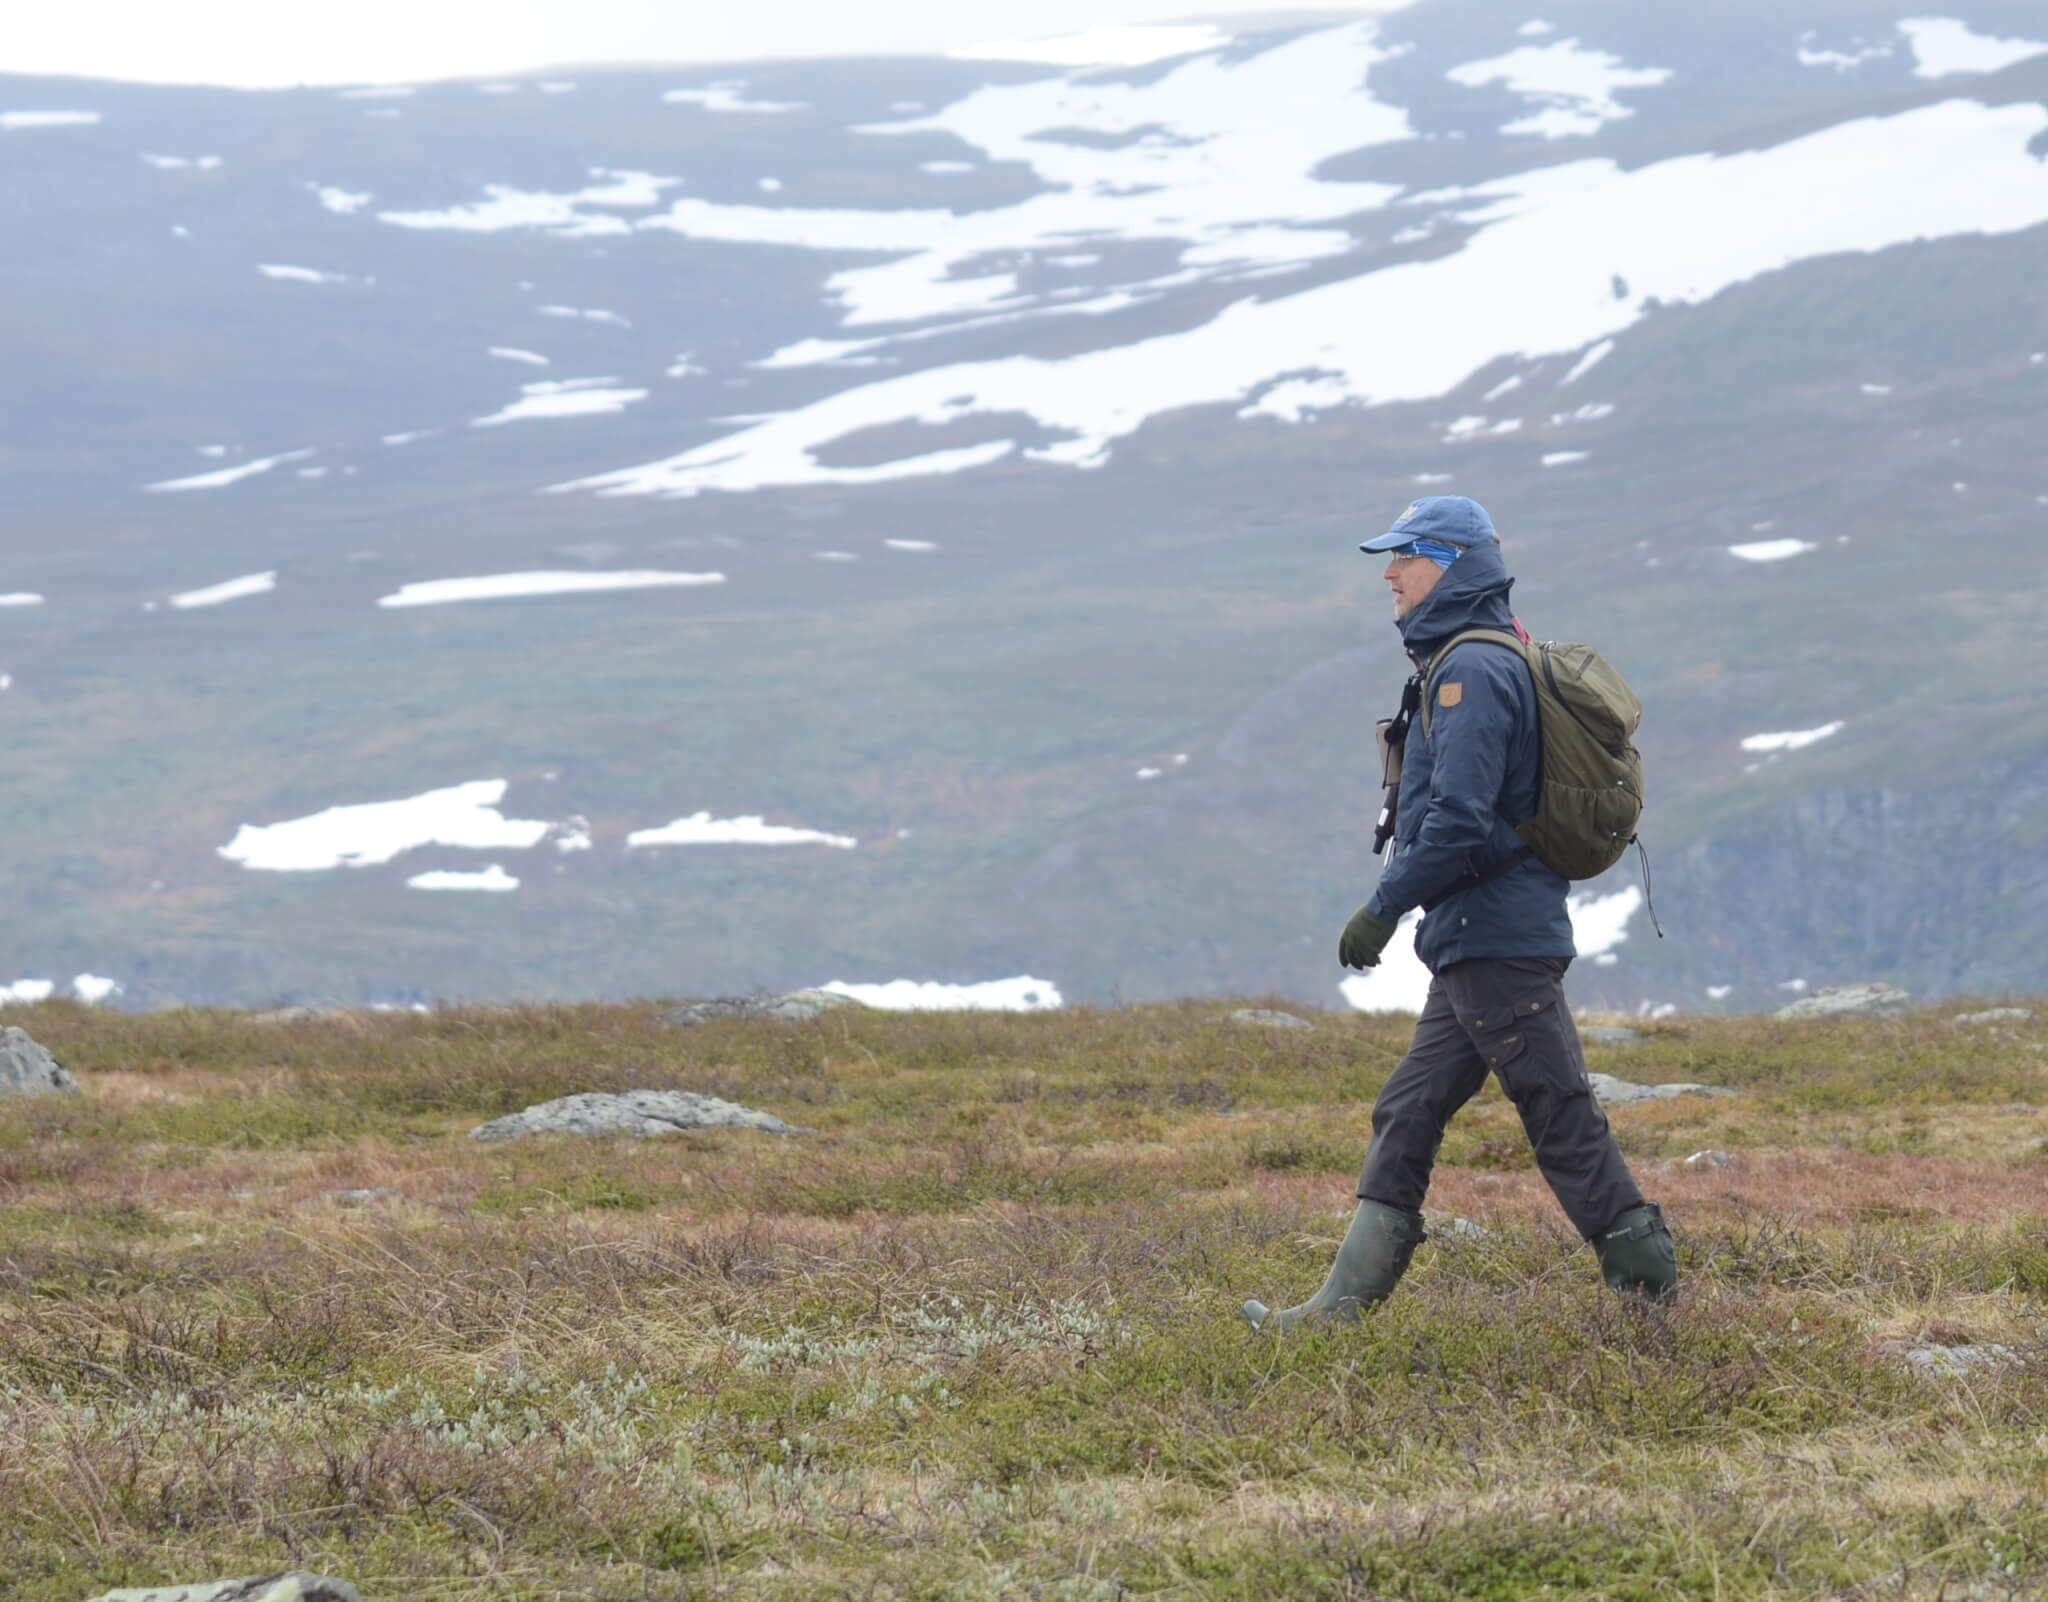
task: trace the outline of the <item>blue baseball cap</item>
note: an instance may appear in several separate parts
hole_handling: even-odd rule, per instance
[[[1465,496],[1433,496],[1412,501],[1397,518],[1387,533],[1362,543],[1359,549],[1372,554],[1395,550],[1419,539],[1464,549],[1489,542],[1497,543],[1498,537],[1486,511],[1479,503]]]

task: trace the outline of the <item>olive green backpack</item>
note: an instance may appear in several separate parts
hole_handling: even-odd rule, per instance
[[[1570,881],[1594,878],[1616,864],[1634,840],[1643,804],[1644,777],[1641,757],[1631,741],[1642,717],[1641,703],[1618,672],[1591,646],[1576,643],[1528,642],[1502,630],[1474,629],[1456,634],[1433,659],[1420,702],[1424,732],[1428,736],[1437,675],[1453,647],[1468,641],[1488,642],[1513,651],[1526,662],[1536,692],[1541,732],[1540,808],[1516,830],[1533,855]]]

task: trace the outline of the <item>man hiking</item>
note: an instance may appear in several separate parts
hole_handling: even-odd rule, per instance
[[[1645,1202],[1591,1093],[1582,1049],[1560,985],[1575,952],[1566,903],[1569,881],[1536,858],[1515,827],[1537,815],[1542,771],[1539,703],[1529,664],[1502,642],[1452,640],[1463,631],[1488,628],[1527,640],[1509,607],[1510,579],[1492,523],[1479,503],[1458,495],[1412,502],[1386,534],[1362,543],[1361,551],[1387,554],[1396,621],[1430,704],[1411,698],[1394,809],[1392,852],[1371,900],[1352,917],[1339,942],[1340,962],[1353,969],[1374,967],[1405,913],[1424,908],[1414,947],[1433,977],[1409,1050],[1387,1081],[1372,1110],[1373,1136],[1356,1189],[1359,1205],[1325,1283],[1306,1303],[1277,1312],[1251,1300],[1242,1309],[1254,1327],[1285,1330],[1311,1314],[1351,1318],[1391,1294],[1424,1233],[1420,1210],[1446,1124],[1493,1072],[1519,1113],[1540,1170],[1573,1224],[1594,1247],[1607,1284],[1625,1294],[1663,1301],[1676,1291],[1673,1243],[1658,1208]]]

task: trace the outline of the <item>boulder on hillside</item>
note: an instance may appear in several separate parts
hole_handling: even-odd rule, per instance
[[[1808,1019],[1837,1016],[1897,1016],[1905,1011],[1911,999],[1908,993],[1880,982],[1867,982],[1843,986],[1827,987],[1777,1010],[1774,1016],[1779,1019]]]
[[[741,997],[718,997],[685,1003],[664,1014],[664,1020],[673,1024],[688,1026],[715,1020],[766,1018],[788,1021],[806,1021],[834,1011],[849,1009],[865,1009],[866,1004],[837,992],[819,989],[803,989],[786,993]]]
[[[1308,1030],[1314,1027],[1312,1023],[1293,1014],[1276,1009],[1256,1008],[1241,1008],[1228,1013],[1225,1021],[1242,1026],[1272,1028],[1287,1030]]]
[[[49,1052],[19,1027],[9,1026],[0,1030],[0,1100],[57,1094],[76,1094],[80,1088],[75,1079],[55,1061]]]
[[[1588,1075],[1596,1099],[1604,1105],[1622,1105],[1646,1101],[1669,1099],[1684,1095],[1698,1095],[1712,1097],[1732,1097],[1741,1093],[1730,1089],[1691,1082],[1667,1084],[1645,1085],[1628,1082],[1607,1074],[1594,1072]]]
[[[471,1131],[471,1139],[488,1142],[541,1134],[659,1136],[696,1128],[748,1128],[781,1135],[804,1132],[767,1113],[694,1092],[641,1089],[622,1093],[580,1093],[552,1100],[488,1122]]]
[[[362,1602],[357,1589],[347,1581],[299,1571],[295,1571],[178,1586],[115,1589],[95,1598],[91,1602]]]

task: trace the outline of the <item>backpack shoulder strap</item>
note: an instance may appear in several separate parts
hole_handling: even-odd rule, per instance
[[[1430,734],[1431,717],[1436,679],[1452,650],[1459,645],[1468,642],[1491,643],[1510,650],[1527,663],[1527,649],[1516,635],[1502,630],[1476,628],[1458,632],[1433,657],[1426,672],[1420,709],[1425,737]]]

